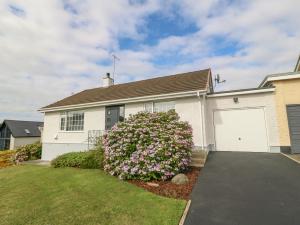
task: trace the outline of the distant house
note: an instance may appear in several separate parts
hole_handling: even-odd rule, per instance
[[[43,126],[43,122],[29,121],[6,120],[4,120],[2,124],[0,126],[0,150],[9,149],[14,149],[21,145],[30,144],[41,140],[41,130]]]

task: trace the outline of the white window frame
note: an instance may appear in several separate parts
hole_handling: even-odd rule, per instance
[[[168,111],[173,109],[170,109],[166,111],[164,110],[161,111],[161,110],[156,111],[155,104],[168,104],[172,103],[170,104],[174,105],[174,111],[175,109],[175,101],[161,101],[157,102],[148,102],[144,103],[144,111],[147,112],[152,112],[150,113],[157,112],[166,112]],[[150,103],[151,105],[151,110],[148,110]]]
[[[154,106],[154,102],[147,102],[145,103],[144,104],[144,111],[147,112],[153,113]],[[150,108],[150,110],[147,109]]]
[[[84,125],[85,115],[84,111],[65,111],[67,112],[62,112],[60,115],[60,117],[59,130],[63,132],[83,132],[84,130]],[[81,125],[81,120],[75,121],[76,124],[67,124],[69,123],[68,118],[71,118],[71,116],[69,117],[70,114],[82,114],[82,123]],[[62,121],[64,118],[64,123],[62,123]],[[74,121],[72,122],[74,123]]]
[[[59,129],[61,131],[66,131],[66,126],[67,116],[67,112],[63,112],[60,114],[60,118]],[[64,119],[64,121],[62,124],[62,119]]]

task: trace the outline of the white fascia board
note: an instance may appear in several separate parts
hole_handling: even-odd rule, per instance
[[[206,90],[200,90],[196,91],[192,91],[175,93],[174,93],[158,95],[155,95],[139,97],[123,99],[112,100],[97,102],[80,104],[63,106],[47,108],[44,109],[42,108],[37,111],[41,112],[50,112],[66,110],[74,109],[91,108],[89,107],[107,106],[112,105],[129,103],[142,102],[157,100],[169,99],[176,98],[189,97],[196,96],[200,93],[206,93]]]
[[[274,92],[275,90],[275,88],[269,88],[267,89],[250,90],[246,91],[239,91],[235,92],[221,93],[217,94],[207,95],[208,98],[220,97],[229,96],[239,95],[254,94],[270,92]]]
[[[260,83],[259,87],[262,87],[268,82],[281,80],[285,80],[294,79],[300,78],[300,73],[298,72],[294,72],[290,73],[282,73],[282,75],[278,74],[279,75],[274,74],[276,75],[271,75],[265,78],[261,84]]]

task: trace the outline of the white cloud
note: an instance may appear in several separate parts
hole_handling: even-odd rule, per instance
[[[19,1],[15,0],[3,0],[0,5],[0,118],[31,119],[41,118],[40,114],[36,112],[38,108],[66,96],[83,89],[100,86],[100,76],[113,69],[108,63],[111,59],[111,53],[115,52],[122,60],[118,62],[117,71],[117,82],[142,79],[154,75],[166,75],[178,72],[201,69],[209,67],[213,69],[214,74],[218,73],[228,82],[220,88],[240,88],[256,86],[265,74],[292,70],[300,50],[299,46],[300,40],[300,22],[298,13],[300,6],[299,0],[276,0],[232,1],[218,0],[198,1],[196,5],[193,0],[177,1],[146,1],[142,4],[137,1],[101,1],[91,0],[83,1],[73,0],[69,1],[51,0],[38,1],[32,0]],[[195,24],[199,30],[195,33],[179,36],[172,35],[159,40],[157,45],[151,46],[144,43],[134,49],[123,50],[119,48],[118,38],[125,37],[137,40],[143,40],[149,31],[145,28],[142,33],[140,28],[145,26],[147,17],[155,12],[162,13],[174,20],[179,13],[186,22]],[[239,46],[235,52],[220,53],[217,51],[231,42]],[[172,65],[156,64],[154,60],[162,58],[169,61],[176,57],[179,64]],[[24,12],[20,15],[13,14],[10,5],[19,8]],[[219,38],[222,42],[215,41],[215,37]]]
[[[188,54],[196,55],[195,60],[184,68],[207,67],[212,67],[214,74],[219,73],[227,79],[227,83],[221,88],[235,88],[252,87],[258,84],[261,78],[267,74],[279,72],[291,71],[300,51],[299,45],[300,41],[300,30],[296,28],[300,26],[298,11],[300,6],[300,2],[296,0],[292,0],[282,1],[278,0],[270,1],[266,0],[244,1],[201,1],[200,5],[192,1],[179,1],[184,16],[188,17],[196,23],[199,28],[198,34],[182,37],[189,44],[180,50]],[[232,41],[239,45],[239,49],[233,54],[214,54],[212,53],[220,47],[222,43],[217,43],[213,45],[209,41],[216,37],[220,37],[228,41]],[[200,43],[199,48],[196,45]]]
[[[156,9],[157,5],[154,1],[144,6],[136,4],[132,5],[123,1],[106,2],[100,1],[71,1],[69,2],[79,14],[74,14],[64,10],[63,1],[41,1],[27,0],[25,1],[5,1],[0,4],[0,83],[1,96],[0,103],[0,119],[9,116],[25,119],[41,118],[40,114],[36,112],[38,108],[78,91],[100,85],[100,76],[112,68],[95,63],[111,59],[110,52],[118,46],[117,38],[121,36],[139,37],[135,27],[142,22],[142,17]],[[12,4],[25,12],[25,17],[19,17],[13,14],[9,8]],[[131,65],[140,65],[132,59]]]

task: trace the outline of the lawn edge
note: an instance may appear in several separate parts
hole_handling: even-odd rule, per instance
[[[187,204],[186,205],[185,209],[180,220],[179,225],[183,225],[185,221],[186,217],[190,207],[191,201],[192,200],[188,200]]]

